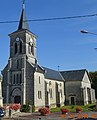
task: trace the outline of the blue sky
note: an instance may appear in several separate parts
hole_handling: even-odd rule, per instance
[[[97,69],[97,51],[93,49],[97,47],[97,36],[95,35],[85,34],[81,34],[80,31],[81,29],[85,29],[92,32],[97,33],[97,17],[91,17],[89,18],[72,19],[66,20],[49,21],[35,22],[31,22],[29,23],[30,29],[32,32],[38,36],[37,41],[37,55],[39,64],[56,70],[58,69],[58,65],[60,66],[60,70],[67,70],[82,69],[86,69],[89,71],[96,71]],[[50,18],[57,17],[80,16],[78,15],[81,15],[93,14],[97,13],[97,0],[26,0],[26,14],[28,19]],[[8,62],[9,55],[10,51],[10,39],[8,35],[9,34],[17,30],[18,26],[18,23],[13,23],[11,24],[0,24],[0,71],[5,67]],[[0,0],[0,21],[2,21],[19,20],[20,18],[22,7],[22,0],[10,0],[8,1]]]

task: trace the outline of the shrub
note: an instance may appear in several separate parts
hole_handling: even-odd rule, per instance
[[[29,112],[30,110],[30,109],[29,105],[25,105],[25,104],[21,106],[21,112]]]
[[[42,115],[50,114],[50,109],[46,107],[41,107],[43,108],[39,108],[39,110],[38,110],[41,114]]]
[[[71,106],[72,110],[74,107],[75,106]]]
[[[11,104],[9,107],[10,109],[15,110],[15,111],[20,109],[21,107],[21,105],[19,104]]]
[[[32,105],[32,112],[35,112],[35,107],[36,106]]]
[[[62,114],[66,114],[70,112],[70,110],[65,108],[61,108],[61,110]]]
[[[76,110],[76,112],[82,112],[84,110],[80,107],[77,107]]]

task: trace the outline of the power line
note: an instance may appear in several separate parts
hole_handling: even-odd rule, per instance
[[[49,18],[45,18],[37,19],[33,19],[25,21],[23,22],[28,22],[26,21],[30,22],[34,22],[47,21],[55,21],[60,20],[73,19],[77,19],[91,17],[97,17],[97,14],[88,14],[90,15],[85,15],[75,16],[61,17]],[[0,21],[0,24],[15,23],[20,22],[18,21]]]

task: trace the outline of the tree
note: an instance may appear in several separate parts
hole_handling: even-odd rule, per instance
[[[96,98],[97,100],[97,71],[93,72],[89,72],[90,77],[92,81],[92,88],[96,89],[95,90]]]

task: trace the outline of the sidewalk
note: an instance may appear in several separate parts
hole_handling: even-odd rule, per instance
[[[4,116],[1,120],[14,120],[15,118],[19,118],[20,117],[32,115],[32,113],[19,112],[17,114],[16,112],[13,116],[9,117]]]

